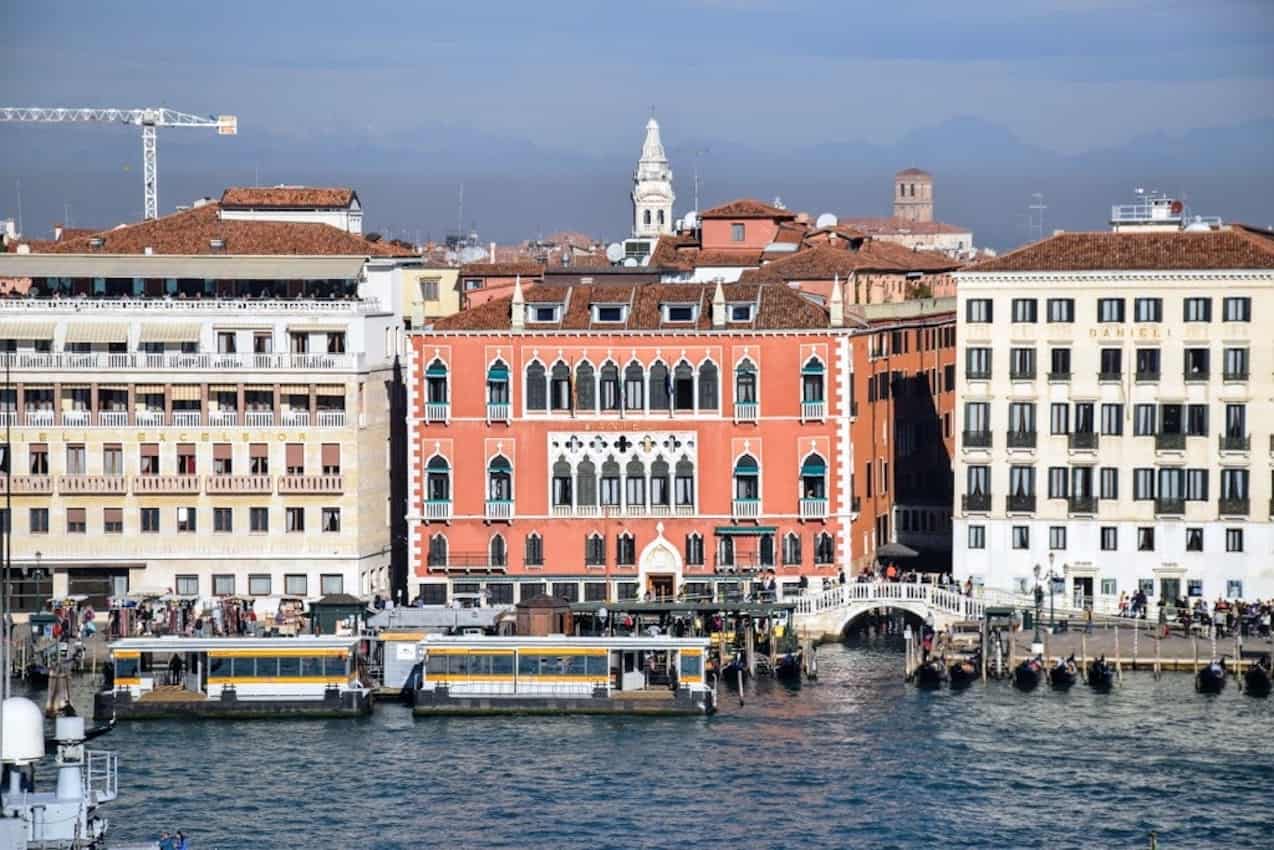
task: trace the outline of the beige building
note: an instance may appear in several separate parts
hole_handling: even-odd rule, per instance
[[[418,329],[426,326],[436,319],[455,314],[461,309],[461,295],[459,283],[459,267],[413,262],[409,263],[395,262],[399,282],[398,287],[402,295],[402,315],[407,329]]]
[[[55,591],[103,597],[137,589],[168,590],[186,596],[368,594],[388,587],[391,544],[389,393],[402,326],[392,279],[397,251],[327,225],[221,219],[214,203],[168,217],[72,241],[46,253],[0,254],[0,277],[25,294],[0,299],[0,347],[11,381],[0,393],[0,422],[10,426],[3,460],[11,466],[14,566],[49,574],[46,580],[27,579],[18,590],[24,608]]]
[[[1267,598],[1274,594],[1271,458],[1274,453],[1274,348],[1265,329],[1274,313],[1274,233],[1237,226],[1186,231],[1061,234],[957,273],[959,298],[957,448],[955,459],[954,566],[956,577],[1000,588],[1023,589],[1034,585],[1033,569],[1053,570],[1066,593],[1112,603],[1122,594],[1144,589],[1149,597]]]

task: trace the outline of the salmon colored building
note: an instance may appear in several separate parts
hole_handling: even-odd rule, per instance
[[[877,544],[890,536],[893,483],[866,490],[865,468],[892,483],[893,422],[893,407],[860,407],[868,375],[870,329],[953,320],[949,312],[880,323],[847,312],[840,288],[823,304],[782,283],[605,283],[540,284],[436,322],[431,329],[411,334],[408,386],[411,433],[409,523],[415,566],[410,593],[432,603],[486,596],[494,603],[516,602],[544,592],[571,600],[610,600],[672,595],[709,596],[730,592],[771,567],[785,591],[794,593],[803,575],[814,586],[871,559]]]

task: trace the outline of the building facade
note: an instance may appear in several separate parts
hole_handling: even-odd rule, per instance
[[[1032,585],[1035,565],[1061,579],[1070,595],[1109,598],[1143,589],[1151,599],[1267,597],[1274,593],[1274,535],[1270,519],[1274,349],[1259,329],[1274,309],[1274,238],[1267,232],[1236,227],[1200,232],[1139,232],[1062,234],[959,272],[958,387],[954,557],[956,577],[1013,590]]]
[[[895,176],[895,186],[893,206],[894,217],[903,221],[923,223],[933,221],[933,178],[929,173],[917,168],[908,168],[898,172]]]

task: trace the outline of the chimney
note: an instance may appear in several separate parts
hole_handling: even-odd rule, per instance
[[[838,273],[835,277],[829,301],[829,323],[831,328],[840,328],[844,327],[844,302],[842,285]]]
[[[489,263],[496,263],[496,242],[492,240],[489,244]]]
[[[520,282],[520,274],[515,277],[514,288],[511,305],[511,329],[515,331],[520,331],[525,329],[525,322],[526,318],[524,297]]]
[[[144,256],[152,256],[154,252],[152,246],[144,246]]]
[[[724,328],[726,325],[726,305],[725,296],[721,280],[718,278],[713,298],[712,311],[712,326],[715,328]]]

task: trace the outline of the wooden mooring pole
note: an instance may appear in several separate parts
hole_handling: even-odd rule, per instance
[[[1162,668],[1161,667],[1161,638],[1157,636],[1155,640],[1154,676],[1156,680],[1160,678]]]
[[[1087,667],[1086,660],[1087,656],[1086,645],[1086,631],[1081,634],[1081,645],[1080,670],[1081,677],[1086,683],[1087,679]]]
[[[988,638],[989,632],[988,620],[984,614],[982,622],[980,652],[980,673],[982,682],[985,684],[987,680],[988,668],[989,642]]]
[[[1199,660],[1198,639],[1197,635],[1192,636],[1193,656],[1193,673],[1197,674],[1199,670]]]
[[[1119,631],[1119,626],[1116,622],[1114,629],[1114,644],[1115,666],[1118,678],[1122,679],[1122,662],[1120,656]]]
[[[1133,641],[1132,648],[1131,669],[1136,670],[1137,666],[1138,643],[1139,629],[1134,621],[1132,632],[1132,639]]]

